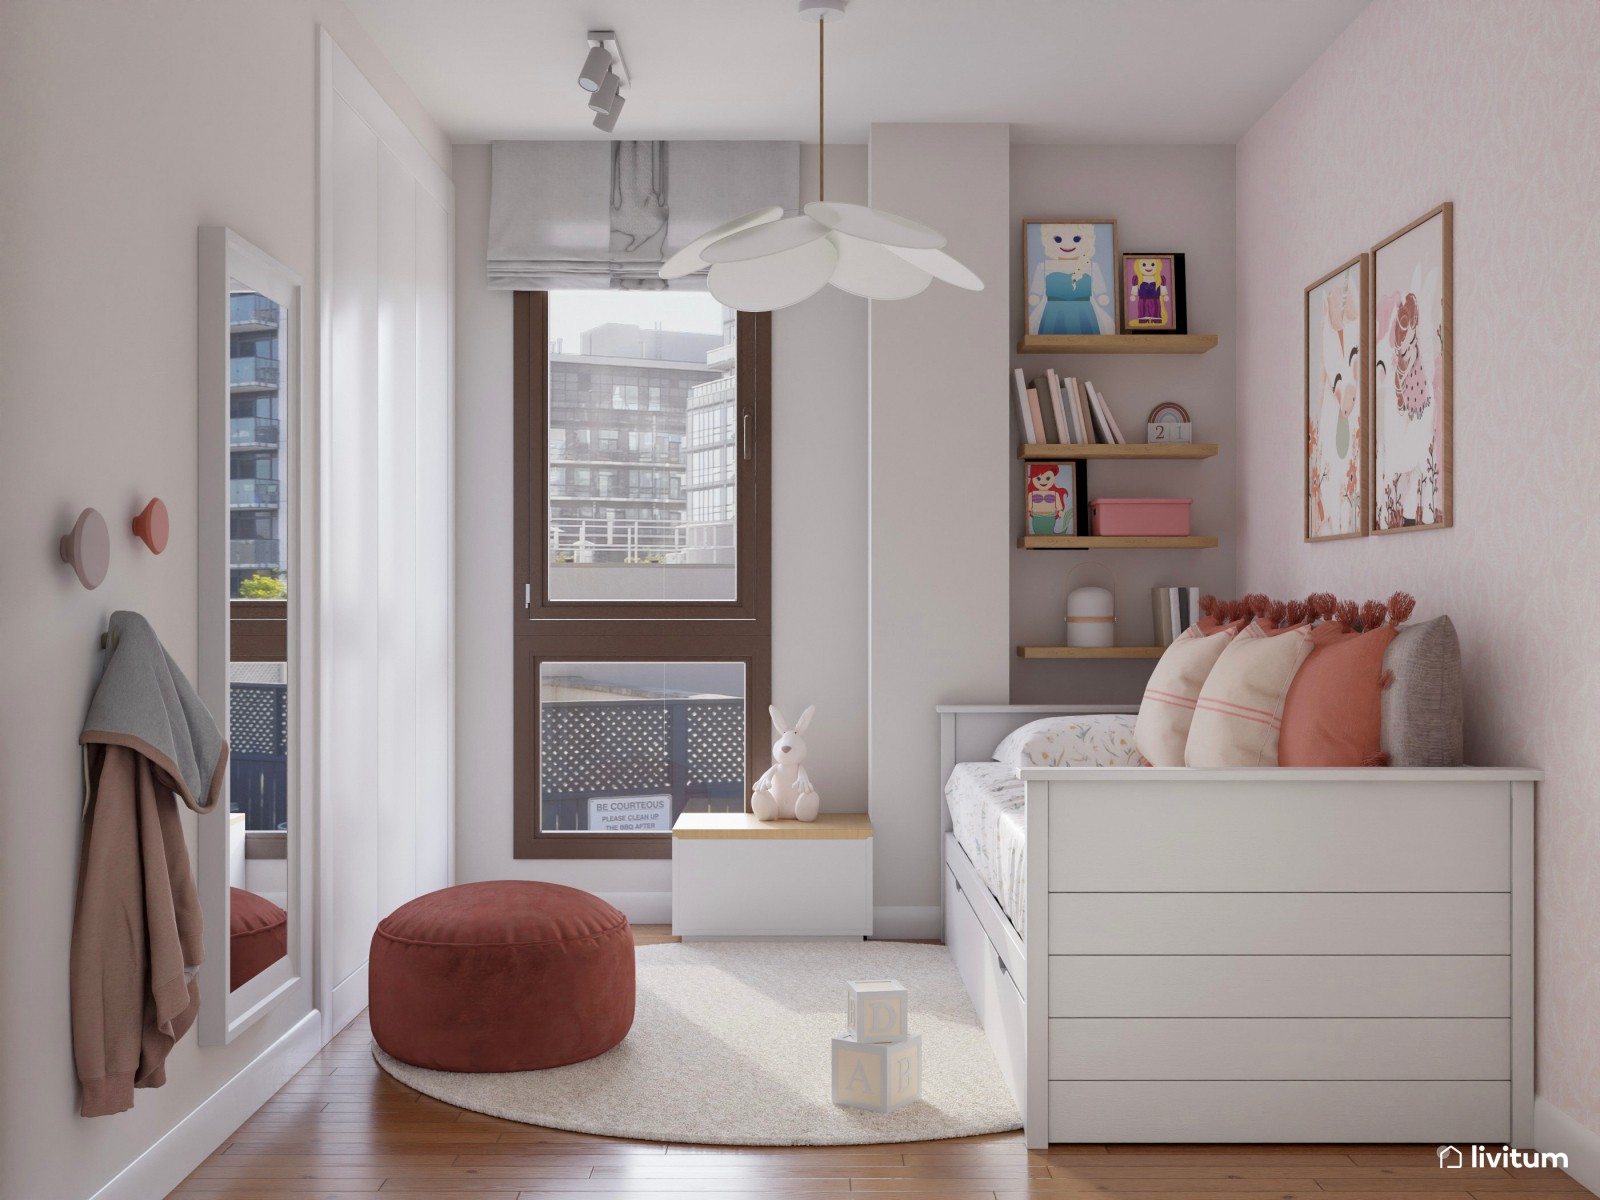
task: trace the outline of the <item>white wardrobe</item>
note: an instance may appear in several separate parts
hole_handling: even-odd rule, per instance
[[[368,945],[377,921],[407,900],[450,883],[452,867],[452,413],[451,310],[453,187],[449,178],[324,30],[321,35],[319,126],[319,272],[321,299],[321,591],[318,635],[320,660],[319,1001],[330,1034],[366,1006]]]

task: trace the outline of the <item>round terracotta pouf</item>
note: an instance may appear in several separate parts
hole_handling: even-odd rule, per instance
[[[625,915],[595,896],[571,887],[526,881],[492,881],[446,888],[409,901],[379,923],[370,947],[370,1023],[376,1043],[392,1057],[420,1067],[459,1072],[505,1072],[556,1067],[595,1057],[620,1042],[632,1027],[635,999],[635,958],[631,931]]]

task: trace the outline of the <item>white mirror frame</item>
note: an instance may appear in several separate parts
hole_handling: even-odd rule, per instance
[[[288,718],[286,907],[288,911],[287,954],[236,990],[230,990],[230,808],[226,793],[213,811],[198,817],[198,887],[204,922],[204,959],[199,972],[201,1000],[196,1032],[201,1045],[228,1044],[295,991],[309,977],[309,937],[312,806],[304,802],[311,723],[307,716],[309,656],[303,638],[313,576],[302,530],[302,321],[300,276],[228,228],[203,227],[198,235],[198,494],[197,517],[198,585],[198,690],[204,703],[226,730],[229,707],[230,587],[229,393],[230,359],[229,297],[235,280],[279,304],[284,314],[280,328],[280,536],[289,543],[283,560],[289,565],[292,590],[288,610]]]

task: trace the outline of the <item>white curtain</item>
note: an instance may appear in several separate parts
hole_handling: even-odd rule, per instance
[[[494,142],[488,244],[489,287],[500,290],[593,289],[663,289],[670,285],[655,274],[664,261],[697,237],[733,217],[759,207],[779,205],[791,216],[799,208],[799,146],[797,142],[743,141],[586,141],[578,142]],[[704,289],[703,273],[671,281],[672,288]]]

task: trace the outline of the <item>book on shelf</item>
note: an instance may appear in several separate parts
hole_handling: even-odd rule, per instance
[[[1039,441],[1032,423],[1029,402],[1029,392],[1023,368],[1016,368],[1013,375],[1014,393],[1019,415],[1019,427],[1022,433],[1024,442],[1031,444]]]
[[[1114,444],[1114,440],[1104,413],[1097,390],[1091,382],[1085,381],[1085,385],[1091,418],[1097,441],[1107,444]]]
[[[1050,425],[1050,411],[1049,384],[1045,375],[1041,374],[1032,380],[1030,386],[1030,393],[1035,394],[1039,402],[1039,412],[1035,420],[1035,431],[1038,443],[1048,443],[1053,440]]]
[[[1027,391],[1028,410],[1030,419],[1030,426],[1036,436],[1029,438],[1030,442],[1042,442],[1046,437],[1045,426],[1039,396],[1037,389],[1030,387]]]
[[[1073,442],[1079,444],[1092,444],[1095,440],[1091,424],[1088,418],[1081,385],[1075,377],[1068,378],[1071,418],[1073,429]]]
[[[1071,432],[1066,413],[1060,378],[1052,368],[1048,368],[1046,372],[1051,410],[1055,426],[1056,440],[1059,443],[1071,442]]]

